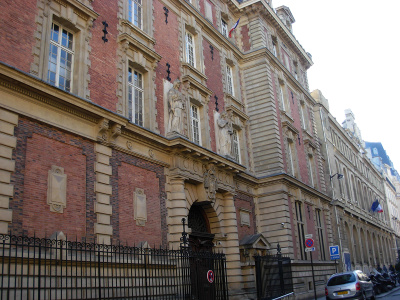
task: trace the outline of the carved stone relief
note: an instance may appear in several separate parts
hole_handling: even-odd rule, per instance
[[[50,207],[50,212],[63,213],[63,209],[66,207],[66,194],[67,180],[67,176],[64,172],[64,168],[53,165],[48,172],[48,182],[47,199],[47,203]]]
[[[136,188],[134,194],[134,219],[136,220],[136,224],[139,226],[145,226],[146,220],[147,222],[147,210],[146,195],[144,194],[144,190],[139,188]]]
[[[204,186],[206,193],[207,196],[210,201],[214,202],[215,200],[216,193],[217,189],[217,179],[215,175],[215,168],[214,166],[210,166],[208,169],[205,169],[204,174]]]

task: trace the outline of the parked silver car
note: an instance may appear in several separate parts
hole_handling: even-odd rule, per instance
[[[359,270],[351,271],[350,272],[338,273],[331,276],[328,281],[325,290],[327,300],[336,299],[375,299],[375,295],[372,282],[366,274]]]

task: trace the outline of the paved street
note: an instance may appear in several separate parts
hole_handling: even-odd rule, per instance
[[[398,285],[390,291],[376,296],[376,299],[393,300],[399,300],[400,298],[400,285]],[[323,297],[320,297],[316,300],[324,300],[327,298]]]
[[[389,292],[378,295],[377,296],[376,298],[379,299],[386,299],[390,300],[390,299],[394,300],[396,299],[400,299],[400,286],[396,286],[395,288],[390,291]]]

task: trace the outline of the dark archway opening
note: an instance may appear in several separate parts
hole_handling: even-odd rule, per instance
[[[211,252],[214,245],[213,243],[214,235],[215,234],[211,234],[209,222],[206,214],[201,204],[194,203],[191,208],[189,212],[188,221],[188,227],[191,228],[191,232],[189,236],[189,244],[190,248],[194,251]]]

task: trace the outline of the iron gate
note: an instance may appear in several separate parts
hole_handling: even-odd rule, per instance
[[[291,259],[288,257],[284,257],[280,254],[277,255],[255,256],[256,279],[257,293],[257,300],[268,300],[277,298],[289,294],[293,292],[293,286],[291,266]]]
[[[220,253],[196,253],[184,248],[177,250],[131,247],[120,245],[109,245],[30,237],[21,237],[10,235],[0,235],[0,300],[7,299],[134,299],[150,300],[157,299],[224,300],[228,299],[227,290],[225,254]],[[212,271],[212,276],[208,278],[208,271]]]

